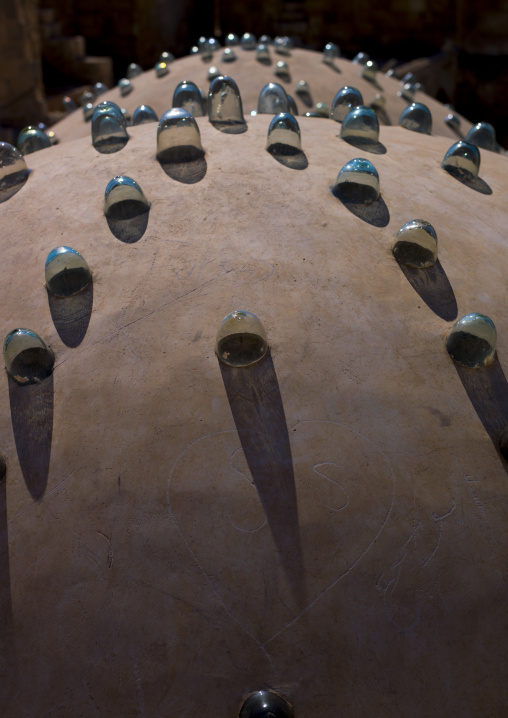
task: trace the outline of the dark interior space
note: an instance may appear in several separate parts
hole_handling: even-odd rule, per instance
[[[227,0],[181,0],[172,3],[156,0],[128,3],[112,0],[106,4],[98,0],[6,0],[11,9],[22,7],[30,20],[30,31],[16,43],[14,35],[0,53],[11,58],[17,47],[24,60],[27,75],[36,75],[32,95],[22,102],[8,82],[0,99],[0,126],[20,128],[33,121],[52,121],[51,112],[58,111],[61,96],[74,88],[80,88],[100,81],[110,86],[123,77],[129,62],[138,62],[145,70],[153,67],[162,51],[167,49],[176,57],[187,55],[200,36],[215,37],[222,42],[229,32],[291,36],[296,46],[320,51],[330,41],[337,43],[345,57],[352,58],[358,51],[365,51],[383,67],[393,66],[401,77],[407,63],[430,96],[451,104],[471,121],[487,121],[494,125],[501,145],[508,146],[508,96],[505,91],[508,81],[508,5],[494,0],[482,5],[469,0],[455,0],[443,3],[436,0],[392,0],[381,4],[368,0],[338,5],[327,0],[276,0],[270,4],[247,0],[241,4]],[[11,59],[3,65],[13,75],[20,74]],[[20,47],[26,41],[31,41],[31,48]],[[50,101],[44,106],[44,94]]]

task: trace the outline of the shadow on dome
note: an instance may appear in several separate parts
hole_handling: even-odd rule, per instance
[[[445,171],[461,183],[466,186],[484,195],[492,195],[492,189],[484,180],[479,177],[476,177],[464,172],[459,168],[452,168],[448,167]]]
[[[10,570],[9,553],[8,522],[7,503],[7,481],[5,476],[0,482],[0,594],[0,610],[2,617],[2,656],[5,666],[14,659],[13,623]]]
[[[306,154],[301,150],[286,144],[280,143],[276,143],[267,149],[268,153],[279,163],[288,168],[296,170],[305,170],[308,166],[308,160]]]
[[[93,278],[86,287],[78,294],[68,297],[57,297],[48,292],[48,301],[50,311],[54,325],[61,339],[66,346],[73,348],[79,346],[85,337],[89,324],[91,316],[93,304]]]
[[[352,146],[363,151],[378,155],[388,153],[385,145],[379,141],[376,142],[366,141],[361,138],[340,138]]]
[[[302,608],[306,603],[306,590],[302,551],[298,519],[298,511],[292,455],[285,414],[277,378],[269,348],[263,359],[247,367],[233,367],[225,364],[219,360],[219,366],[230,406],[247,463],[264,508],[277,550],[280,554],[293,595]]]
[[[225,134],[229,134],[236,135],[245,133],[248,129],[248,126],[246,122],[218,122],[216,121],[211,123],[214,128],[219,131]]]
[[[133,212],[133,216],[121,218],[117,218],[106,216],[106,220],[111,233],[119,240],[127,244],[133,244],[140,240],[146,231],[149,219],[149,210],[139,202],[139,209],[142,209],[137,214]]]
[[[375,87],[376,89],[380,91],[384,91],[384,89],[379,83],[376,79],[370,79],[366,77],[361,78],[368,82],[371,86]]]
[[[438,316],[446,321],[453,321],[457,318],[458,310],[457,304],[453,289],[443,268],[439,260],[431,267],[419,269],[397,262],[402,272],[415,291],[430,309]]]
[[[455,369],[477,414],[501,459],[505,470],[508,475],[508,455],[506,459],[501,455],[499,443],[501,435],[508,425],[508,383],[496,352],[494,360],[490,366],[480,369],[464,367],[454,362]]]
[[[207,164],[204,151],[192,145],[183,145],[169,148],[158,154],[157,158],[161,167],[168,177],[176,181],[186,184],[194,184],[199,182],[205,177],[207,170]]]
[[[297,91],[297,93],[296,93],[298,97],[305,106],[310,109],[314,106],[314,102],[311,94],[310,91]]]
[[[28,489],[32,497],[36,500],[40,499],[44,495],[48,479],[53,427],[54,397],[54,385],[53,372],[47,378],[36,384],[19,386],[9,374],[8,379],[9,395],[12,425],[17,453],[21,470]]]
[[[345,208],[360,219],[373,226],[381,228],[387,226],[390,220],[390,215],[389,210],[382,196],[371,202],[361,202],[355,201],[356,190],[352,183],[347,183],[337,187],[332,190],[332,194],[343,204]]]
[[[385,109],[377,107],[378,108],[374,108],[379,121],[381,125],[385,126],[389,126],[393,125]]]

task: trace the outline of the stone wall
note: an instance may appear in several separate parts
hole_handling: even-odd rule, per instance
[[[27,118],[36,123],[44,118],[45,112],[44,90],[42,81],[41,58],[38,12],[38,0],[2,0],[2,21],[0,25],[0,61],[2,69],[0,76],[0,128],[20,128],[27,124]],[[12,130],[0,129],[0,139],[12,140]]]
[[[211,32],[213,17],[213,6],[206,5],[200,0],[182,0],[170,3],[165,0],[111,0],[107,3],[102,0],[75,0],[71,3],[67,0],[42,0],[44,7],[54,9],[64,35],[82,35],[86,38],[87,50],[93,55],[113,57],[115,77],[120,78],[130,62],[136,61],[146,68],[154,64],[162,50],[168,50],[177,55],[187,54],[200,32]]]
[[[434,0],[388,0],[382,3],[366,0],[338,4],[331,0],[275,0],[271,3],[247,0],[241,3],[231,0],[175,0],[171,2],[164,0],[108,0],[39,0],[43,13],[51,10],[54,19],[43,24],[45,78],[49,62],[53,74],[63,70],[60,85],[80,85],[101,80],[109,83],[122,77],[128,64],[134,60],[147,69],[155,63],[162,49],[180,56],[187,54],[200,35],[252,32],[258,36],[265,33],[296,35],[304,45],[320,50],[327,41],[337,42],[348,57],[362,49],[378,59],[393,57],[403,60],[436,55],[445,43],[453,47],[453,62],[440,63],[439,76],[422,78],[430,92],[435,85],[438,99],[449,99],[472,119],[486,119],[498,124],[504,145],[507,139],[508,98],[503,88],[508,85],[508,8],[504,0],[490,0],[487,7],[473,0],[459,0],[449,4]],[[39,31],[38,0],[3,0],[0,30],[0,60],[3,71],[0,80],[0,125],[20,127],[43,118],[45,110],[41,68],[41,40]],[[74,64],[65,60],[65,39],[70,53],[79,43],[94,57],[76,58]]]

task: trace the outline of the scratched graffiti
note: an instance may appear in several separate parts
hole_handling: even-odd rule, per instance
[[[173,465],[168,481],[168,509],[191,555],[207,579],[209,586],[227,613],[263,647],[297,620],[330,589],[354,569],[369,550],[384,527],[393,505],[394,478],[391,466],[379,448],[364,436],[341,424],[324,421],[303,421],[289,429],[296,496],[296,509],[292,514],[283,495],[273,498],[276,508],[264,505],[242,449],[237,431],[225,431],[202,437],[188,446]],[[263,438],[261,434],[253,439],[259,440],[259,451],[263,453]],[[280,540],[281,534],[290,544]]]
[[[432,577],[432,563],[440,549],[443,533],[443,525],[455,511],[456,501],[452,496],[450,507],[442,513],[433,512],[429,517],[418,511],[413,511],[413,527],[388,567],[380,574],[376,582],[376,588],[382,598],[385,613],[388,620],[398,633],[410,633],[419,625],[425,605],[435,592],[443,601],[438,584]]]
[[[233,287],[239,284],[247,285],[266,281],[275,274],[275,266],[267,261],[254,258],[230,259],[207,257],[209,258],[164,261],[160,259],[160,246],[155,252],[151,263],[131,290],[131,303],[129,311],[119,328],[124,328],[145,318],[146,314],[133,319],[132,304],[135,298],[140,299],[144,293],[144,287],[150,284],[150,290],[154,300],[154,305],[149,312],[149,317],[171,305],[186,299],[190,295],[197,293],[208,294],[224,286]],[[140,308],[144,313],[145,309],[141,301]]]
[[[190,280],[197,283],[204,282],[212,282],[228,275],[236,282],[251,283],[265,280],[272,276],[275,270],[272,264],[263,260],[251,259],[241,261],[215,258],[209,258],[197,261],[193,259],[183,261],[171,269],[177,280],[184,282]]]

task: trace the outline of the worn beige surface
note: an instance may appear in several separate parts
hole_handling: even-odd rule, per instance
[[[208,68],[214,64],[222,72],[232,77],[240,88],[245,113],[250,114],[251,110],[256,110],[260,91],[268,82],[279,82],[295,100],[301,115],[309,110],[295,92],[297,84],[302,79],[309,83],[314,104],[321,101],[331,105],[336,93],[345,85],[351,85],[359,89],[366,104],[371,103],[377,93],[386,97],[386,116],[381,116],[381,121],[397,126],[402,111],[408,106],[408,102],[396,95],[402,86],[399,81],[378,73],[378,83],[374,84],[360,77],[362,67],[342,58],[335,61],[337,71],[322,62],[322,53],[297,49],[292,51],[291,57],[284,57],[271,50],[272,66],[266,66],[255,60],[255,52],[234,48],[238,59],[230,63],[221,62],[222,51],[215,54],[213,61],[205,63],[197,56],[184,57],[170,64],[170,74],[162,78],[157,78],[153,69],[132,80],[134,91],[122,98],[118,86],[103,95],[99,99],[111,99],[132,114],[140,104],[149,104],[159,116],[171,107],[174,90],[181,80],[191,80],[207,92],[210,83],[207,78]],[[86,122],[80,109],[55,125],[53,129],[61,141],[90,135],[90,122]],[[456,133],[443,122],[449,111],[439,102],[422,92],[417,92],[414,100],[427,104],[433,116],[433,134],[459,139]],[[274,75],[275,65],[278,60],[287,61],[292,79],[287,83]],[[472,125],[459,114],[462,120],[461,128],[465,136]]]
[[[276,688],[293,701],[297,718],[349,716],[502,716],[507,706],[508,472],[483,426],[508,420],[504,374],[508,359],[506,212],[507,158],[484,151],[480,175],[493,194],[480,194],[439,169],[450,139],[421,136],[397,127],[381,128],[385,155],[369,155],[379,171],[388,224],[374,227],[345,208],[328,190],[342,165],[360,153],[337,137],[338,125],[330,120],[300,119],[308,169],[299,172],[280,165],[264,149],[269,117],[258,116],[244,135],[226,136],[199,119],[208,170],[202,181],[189,186],[167,177],[155,159],[155,124],[130,129],[130,142],[119,154],[99,155],[86,138],[27,156],[32,173],[25,187],[0,207],[3,278],[0,289],[2,335],[17,326],[33,328],[50,344],[57,358],[53,377],[34,389],[15,388],[4,375],[0,392],[0,449],[8,463],[7,481],[1,484],[0,595],[2,618],[2,716],[22,716],[234,716],[244,693],[263,687]],[[93,270],[93,306],[87,332],[78,347],[65,346],[51,317],[67,305],[50,306],[44,284],[44,261],[50,250],[63,243],[80,250]],[[222,316],[238,307],[255,312],[265,323],[272,354],[250,370],[222,370],[214,353],[214,336]],[[457,372],[443,342],[456,312],[485,311],[497,325],[499,362],[487,373]],[[443,319],[428,307],[390,255],[396,230],[413,217],[429,220],[437,230],[442,271],[422,293]],[[112,233],[102,212],[106,182],[120,172],[138,180],[152,206],[146,231],[136,244],[121,243]],[[475,389],[479,416],[465,391]]]

